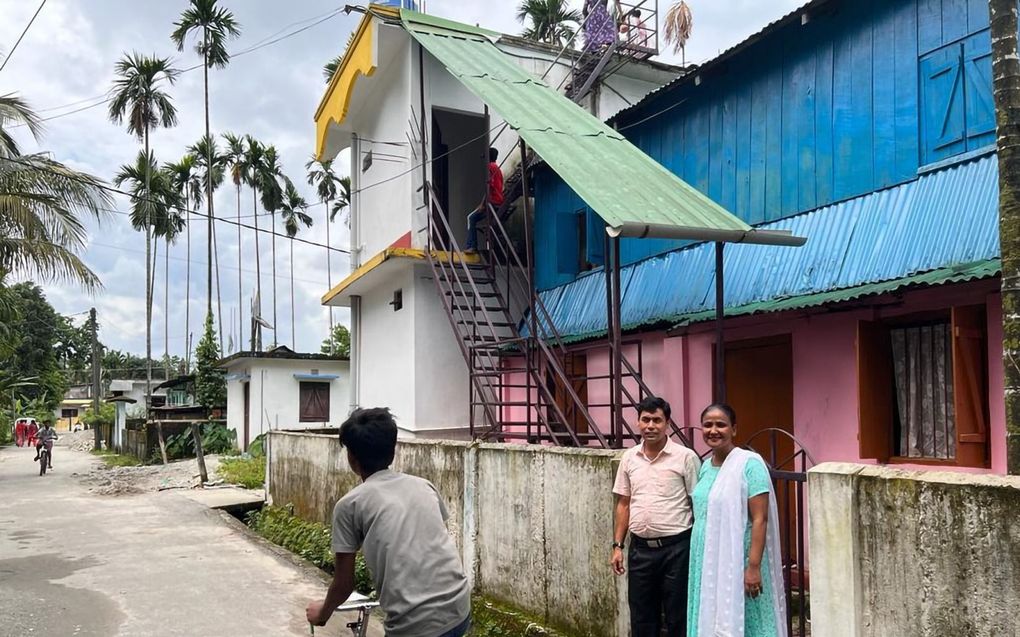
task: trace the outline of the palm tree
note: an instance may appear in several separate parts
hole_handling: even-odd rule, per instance
[[[523,24],[530,21],[530,24],[521,35],[526,38],[550,44],[562,44],[568,41],[573,37],[575,30],[569,23],[579,24],[583,22],[583,18],[580,12],[569,8],[567,0],[524,0],[517,9],[517,20]]]
[[[298,193],[293,183],[288,179],[285,186],[280,207],[281,216],[283,220],[286,233],[290,239],[290,285],[291,307],[292,337],[292,349],[296,350],[296,332],[294,286],[294,239],[302,224],[307,228],[312,226],[313,219],[305,211],[308,205],[304,198]]]
[[[272,226],[271,238],[272,246],[272,278],[274,346],[276,342],[276,336],[278,328],[277,303],[276,257],[275,240],[276,236],[275,227],[276,212],[280,210],[283,200],[284,189],[280,182],[285,182],[277,150],[271,145],[265,148],[262,170],[257,174],[262,205],[265,211],[270,213]]]
[[[185,211],[188,205],[188,198],[186,193],[181,193],[175,182],[176,174],[167,165],[160,170],[159,183],[164,184],[165,192],[161,194],[167,205],[166,214],[159,217],[159,221],[154,227],[154,239],[163,238],[165,247],[164,286],[164,380],[169,380],[170,372],[169,333],[169,317],[170,313],[169,298],[169,260],[170,246],[174,243],[186,226]]]
[[[242,254],[241,249],[242,242],[241,227],[241,187],[245,180],[246,148],[244,138],[230,133],[224,133],[223,137],[226,147],[224,154],[224,164],[229,171],[236,190],[237,204],[237,234],[238,256],[238,345],[239,349],[243,349],[242,343],[244,342],[243,315],[243,304]]]
[[[308,170],[307,183],[316,188],[316,193],[319,200],[325,206],[326,233],[327,279],[329,289],[332,289],[331,262],[331,251],[330,228],[332,219],[330,215],[330,210],[332,202],[337,199],[340,179],[336,175],[332,168],[332,160],[320,161],[313,157],[304,167]],[[329,317],[330,335],[333,331],[334,325],[333,307],[329,306]]]
[[[203,200],[203,183],[199,175],[195,156],[187,153],[180,161],[163,165],[165,170],[169,171],[171,181],[177,194],[181,197],[185,209],[186,245],[186,285],[185,304],[186,308],[185,325],[185,367],[190,373],[190,283],[191,253],[190,210],[200,208]]]
[[[167,128],[176,125],[176,110],[169,95],[162,88],[162,84],[173,85],[179,71],[172,68],[168,59],[144,56],[137,53],[124,55],[115,68],[116,76],[109,106],[109,117],[115,123],[119,124],[127,120],[127,130],[145,143],[142,163],[145,170],[144,188],[139,191],[144,197],[141,201],[135,200],[134,208],[145,207],[153,203],[149,200],[152,163],[144,158],[151,158],[149,136],[152,128],[161,126]],[[148,409],[151,391],[151,356],[152,272],[151,268],[152,248],[152,211],[141,211],[144,225],[135,227],[144,229],[146,245],[146,342],[146,407]]]
[[[0,292],[6,278],[13,274],[45,281],[63,280],[77,283],[91,292],[100,288],[99,279],[77,255],[77,251],[84,248],[87,236],[81,217],[89,216],[99,218],[112,201],[99,180],[89,175],[72,170],[43,154],[22,155],[16,141],[6,129],[9,125],[24,125],[36,140],[41,132],[38,118],[24,101],[13,95],[0,96]]]
[[[664,38],[667,44],[672,44],[674,53],[684,52],[684,64],[685,62],[685,47],[692,34],[693,18],[690,8],[685,0],[679,0],[672,5],[665,15],[665,23]]]
[[[246,148],[244,166],[242,172],[244,178],[252,188],[253,204],[253,216],[255,243],[256,284],[256,297],[259,305],[254,309],[261,314],[261,265],[258,220],[258,195],[260,183],[260,176],[264,169],[265,159],[265,147],[259,142],[248,134],[245,138]],[[253,324],[252,333],[252,342],[251,346],[253,351],[260,351],[262,347],[261,336],[261,329],[256,330]],[[253,321],[257,317],[253,316]]]
[[[1020,263],[1020,131],[1017,113],[1020,112],[1020,58],[1018,54],[1018,21],[1015,2],[1004,0],[990,0],[989,5],[991,26],[993,91],[997,118],[997,137],[999,176],[999,222],[1002,269],[1001,287],[1006,428],[1007,432],[1007,472],[1014,475],[1020,474],[1020,369],[1015,362],[1020,356],[1020,282],[1017,274]]]
[[[209,118],[209,87],[208,72],[209,68],[225,68],[229,62],[230,56],[226,49],[226,40],[240,36],[239,25],[230,11],[217,6],[217,0],[190,0],[190,7],[182,13],[171,36],[179,52],[183,51],[189,34],[200,32],[201,36],[195,47],[196,52],[203,58],[204,86],[205,138],[211,138]],[[212,308],[214,217],[213,194],[214,187],[211,178],[211,173],[207,173],[206,191],[208,226],[207,312],[211,314]],[[211,155],[205,158],[208,165],[213,164],[213,159]],[[222,322],[220,321],[220,336],[222,340]]]
[[[204,135],[199,141],[188,147],[187,152],[195,156],[197,166],[201,171],[203,181],[206,185],[206,193],[207,197],[222,185],[224,179],[225,157],[219,150],[215,139]],[[218,251],[216,247],[216,227],[214,223],[210,225],[211,233],[211,245],[213,246],[211,267],[215,268],[216,277],[215,282],[217,293],[217,312],[218,328],[221,351],[223,351],[223,338],[220,284],[218,262]]]

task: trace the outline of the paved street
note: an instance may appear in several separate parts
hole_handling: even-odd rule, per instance
[[[309,600],[323,595],[326,586],[318,570],[302,567],[278,555],[222,519],[221,515],[172,491],[122,497],[91,495],[72,473],[85,473],[97,462],[91,455],[57,446],[54,456],[55,471],[40,478],[30,449],[0,448],[0,637],[51,636],[198,637],[309,636],[303,610]],[[345,618],[337,617],[315,635],[337,636],[346,634]],[[383,633],[377,624],[369,634],[378,637]]]

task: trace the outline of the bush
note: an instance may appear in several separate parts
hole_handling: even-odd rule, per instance
[[[298,555],[331,574],[334,569],[334,556],[331,546],[331,530],[323,524],[304,521],[296,516],[286,507],[276,507],[268,506],[249,514],[247,521],[249,527],[264,538]],[[370,575],[362,554],[357,553],[355,565],[355,591],[373,598],[375,594]]]
[[[226,482],[239,485],[249,489],[255,489],[263,487],[266,467],[266,460],[264,456],[258,457],[248,457],[226,458],[221,460],[218,469],[218,473]]]
[[[105,463],[108,467],[141,466],[142,462],[138,459],[129,455],[122,455],[110,450],[97,450],[93,449],[91,453],[102,458]]]
[[[231,452],[235,449],[236,433],[222,424],[200,425],[202,432],[202,445],[204,454],[226,454]],[[181,433],[173,435],[166,439],[167,455],[170,460],[196,457],[194,441],[190,427]],[[156,448],[155,455],[160,454]]]

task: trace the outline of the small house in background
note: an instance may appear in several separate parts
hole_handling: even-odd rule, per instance
[[[299,429],[337,427],[347,416],[349,409],[349,363],[347,359],[323,354],[297,353],[286,347],[280,346],[264,352],[239,352],[221,360],[217,365],[226,372],[227,390],[227,426],[236,432],[238,446],[244,451],[256,437],[272,429]]]
[[[91,387],[87,385],[72,385],[66,392],[64,398],[54,412],[54,427],[59,431],[69,431],[78,423],[80,418],[92,403],[91,396]]]
[[[114,379],[109,382],[108,394],[113,397],[133,398],[134,404],[141,405],[144,413],[146,379]],[[161,407],[167,403],[167,391],[159,387],[165,381],[161,378],[152,378],[152,398],[151,403],[153,407]]]

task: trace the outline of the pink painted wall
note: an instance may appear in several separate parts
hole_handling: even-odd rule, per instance
[[[792,337],[794,380],[794,433],[817,462],[836,461],[872,463],[859,457],[857,411],[856,330],[858,320],[887,318],[911,313],[944,309],[957,305],[986,304],[988,325],[988,361],[991,469],[973,469],[896,463],[903,468],[955,470],[982,473],[1005,473],[1005,415],[1003,399],[1003,371],[1001,361],[1001,305],[997,281],[982,281],[910,292],[880,307],[840,312],[763,315],[729,320],[725,338],[732,341],[788,334]],[[641,340],[643,377],[649,388],[669,401],[673,407],[673,418],[682,426],[697,426],[701,410],[711,402],[714,334],[711,325],[699,325],[682,335],[667,337],[662,331],[629,337],[628,341]],[[588,375],[605,375],[609,368],[608,348],[601,347],[588,351]],[[605,380],[591,380],[588,387],[590,404],[609,403],[609,383]],[[595,408],[592,413],[604,432],[608,429],[608,408]],[[633,364],[637,366],[636,345],[624,349]],[[632,408],[623,412],[630,423],[637,420]],[[626,380],[627,387],[636,392],[634,381]],[[694,431],[698,449],[703,450],[698,433]],[[523,400],[523,389],[516,396]]]

